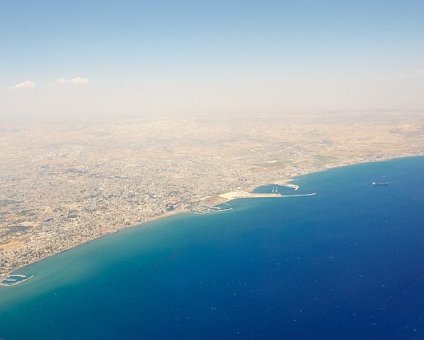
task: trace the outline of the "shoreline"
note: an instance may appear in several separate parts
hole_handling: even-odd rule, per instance
[[[191,212],[187,209],[179,209],[177,210],[171,211],[164,214],[147,219],[146,220],[132,225],[126,226],[120,229],[110,233],[105,234],[78,244],[69,248],[59,251],[55,253],[44,256],[34,261],[23,266],[19,267],[11,271],[0,277],[0,282],[13,275],[21,275],[17,271],[23,270],[28,267],[33,265],[46,259],[72,250],[80,246],[85,245],[90,243],[104,238],[115,234],[128,229],[142,227],[146,224],[163,219],[169,218]],[[17,286],[22,283],[28,280],[26,280],[15,285],[10,286],[6,286],[0,285],[0,288],[13,287]],[[31,279],[33,276],[31,274]]]
[[[39,258],[31,262],[20,267],[18,267],[0,277],[0,282],[12,275],[16,275],[16,271],[23,270],[28,267],[44,260],[47,258],[66,252],[78,247],[128,229],[141,227],[145,227],[145,225],[158,220],[169,218],[179,215],[191,213],[191,210],[187,208],[179,208],[134,224],[128,225],[114,231],[77,244],[68,248]],[[331,170],[352,166],[383,162],[402,159],[422,157],[424,156],[424,154],[408,154],[391,157],[385,157],[380,159],[364,160],[348,160],[344,161],[340,164],[329,165],[309,172],[299,173],[292,177],[294,178],[276,180],[274,184],[282,185],[287,184],[296,191],[299,187],[295,184],[291,183],[291,182],[303,177]],[[246,191],[235,191],[213,195],[212,197],[220,197],[226,199],[224,203],[239,199],[250,198],[267,198],[271,197],[282,198],[287,198],[291,196],[300,196],[298,195],[286,195],[266,194],[261,196],[251,197],[233,197],[225,198],[225,195],[241,192],[252,194],[252,191],[259,186],[273,184],[272,182],[267,184],[257,184],[246,189]],[[314,196],[316,193],[305,194],[301,196]],[[8,286],[9,288],[19,286],[19,284],[11,286]],[[4,288],[8,287],[0,286]]]

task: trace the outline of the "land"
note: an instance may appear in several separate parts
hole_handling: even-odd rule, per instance
[[[284,197],[280,194],[276,193],[256,193],[245,191],[233,191],[235,192],[230,192],[218,195],[221,197],[228,201],[236,199],[255,198],[279,198]]]
[[[335,115],[270,116],[264,117],[158,119],[138,118],[72,121],[18,122],[1,123],[0,131],[0,280],[16,269],[83,243],[140,223],[172,213],[188,211],[208,212],[215,205],[240,196],[240,192],[248,193],[256,186],[268,183],[290,183],[285,179],[326,169],[363,162],[424,154],[424,114],[379,113]],[[221,194],[229,192],[239,192],[231,196]]]
[[[315,193],[299,194],[295,194],[285,195],[277,193],[259,193],[243,191],[233,191],[235,192],[230,192],[219,195],[219,197],[224,198],[226,203],[227,202],[236,199],[242,199],[263,198],[279,198],[298,197],[302,197],[313,196],[317,194]]]

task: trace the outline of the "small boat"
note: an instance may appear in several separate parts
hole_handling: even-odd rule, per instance
[[[375,186],[388,186],[389,184],[389,182],[372,182],[372,185]]]

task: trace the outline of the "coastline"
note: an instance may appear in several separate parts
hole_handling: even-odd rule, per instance
[[[78,244],[75,246],[47,255],[41,257],[23,266],[18,267],[7,273],[3,276],[0,276],[0,282],[12,275],[19,275],[16,271],[23,270],[28,267],[44,260],[53,256],[65,253],[80,246],[85,245],[112,235],[120,232],[124,230],[133,228],[144,227],[148,223],[177,216],[177,215],[181,215],[191,212],[187,209],[179,209],[177,210],[171,211],[164,214],[147,219],[144,221],[127,226],[110,233],[105,234],[95,238],[87,240]],[[0,289],[8,287],[7,288],[19,286],[21,283],[15,284],[17,285],[8,286],[0,285]],[[23,283],[28,280],[24,280]]]
[[[77,244],[66,249],[55,252],[38,258],[31,262],[19,267],[17,267],[0,277],[0,281],[2,281],[11,275],[15,275],[17,271],[22,270],[45,259],[68,251],[78,247],[114,234],[127,229],[134,228],[143,227],[150,223],[158,220],[170,218],[179,215],[186,214],[191,212],[190,208],[183,207],[160,215],[149,218],[141,222],[121,227],[111,232],[106,233]],[[409,158],[422,157],[424,154],[408,154],[391,157],[385,157],[377,159],[361,160],[348,160],[344,161],[340,164],[332,164],[310,171],[301,172],[297,174],[293,178],[280,180],[271,181],[268,185],[273,183],[290,187],[297,191],[298,187],[297,184],[290,183],[302,177],[322,172],[356,165],[361,165],[369,163],[375,163]],[[230,195],[230,194],[242,192],[251,194],[254,189],[268,183],[262,183],[245,189],[247,191],[233,191],[210,196],[213,198],[220,197],[225,199],[224,203],[239,199],[249,198],[290,197],[290,195],[281,195],[277,196],[274,194],[244,197],[238,197],[238,195]],[[8,287],[14,287],[19,286],[19,284]],[[311,194],[306,194],[307,196],[311,196]]]

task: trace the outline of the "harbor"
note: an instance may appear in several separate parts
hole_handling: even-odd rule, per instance
[[[15,286],[23,283],[33,278],[33,275],[28,276],[20,274],[12,274],[8,276],[0,282],[0,286],[6,287]]]

